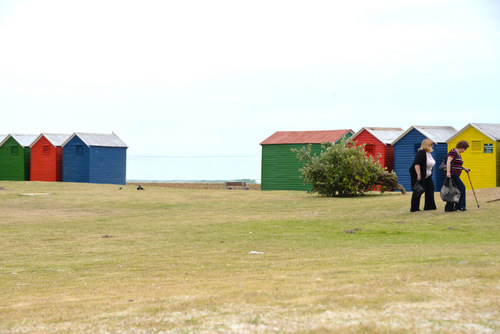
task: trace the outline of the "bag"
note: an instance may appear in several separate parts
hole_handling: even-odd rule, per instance
[[[454,183],[451,178],[446,178],[440,192],[441,199],[446,202],[458,203],[461,195],[461,193]]]
[[[440,170],[444,172],[446,172],[447,168],[447,157],[445,157],[438,168]]]
[[[448,156],[446,156],[443,160],[438,168],[440,170],[444,172],[445,174],[447,171],[447,162]],[[455,159],[456,158],[453,158],[450,164],[450,166],[452,166]]]
[[[425,188],[420,182],[416,182],[412,189],[413,193],[414,193],[419,196],[423,194],[425,192]]]

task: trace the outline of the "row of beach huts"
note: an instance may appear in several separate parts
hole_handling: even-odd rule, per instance
[[[74,182],[91,183],[126,184],[126,155],[127,145],[115,134],[93,134],[89,133],[55,134],[43,133],[38,135],[26,134],[16,134],[0,135],[0,180],[25,181]]]
[[[310,185],[304,184],[299,170],[302,166],[292,149],[298,149],[311,143],[313,153],[319,154],[321,150],[321,143],[326,142],[336,143],[345,138],[350,138],[359,145],[364,144],[366,154],[376,157],[380,154],[380,163],[390,171],[394,170],[398,177],[399,181],[407,190],[411,190],[411,183],[409,169],[416,153],[424,139],[431,139],[434,143],[434,150],[432,154],[436,162],[432,176],[437,192],[441,187],[445,178],[444,173],[438,170],[439,163],[446,157],[449,150],[455,147],[458,141],[467,140],[471,146],[462,155],[464,162],[464,166],[471,169],[470,176],[473,180],[474,188],[490,188],[500,186],[500,124],[480,123],[471,123],[459,130],[451,126],[412,126],[406,130],[400,128],[364,127],[355,133],[351,130],[309,131],[278,131],[260,143],[262,148],[261,190],[310,190]],[[462,178],[467,187],[469,183],[466,174],[462,173]]]
[[[475,188],[488,188],[500,186],[500,124],[480,123],[470,123],[460,130],[450,126],[412,126],[405,131],[401,128],[364,127],[355,133],[351,130],[299,131],[278,131],[260,143],[262,147],[261,190],[310,190],[310,185],[304,184],[299,170],[302,166],[292,149],[298,149],[311,143],[313,153],[320,154],[323,141],[336,143],[345,138],[350,138],[359,145],[363,145],[367,155],[379,156],[381,165],[391,171],[395,171],[401,184],[409,191],[411,187],[409,168],[423,139],[431,139],[435,145],[432,154],[436,162],[432,176],[437,190],[441,188],[446,176],[436,168],[447,154],[460,140],[467,140],[471,147],[463,153],[464,166],[470,168]],[[126,184],[126,155],[127,145],[115,134],[76,133],[70,134],[55,134],[43,133],[38,135],[16,134],[0,135],[0,180],[98,183],[111,184]]]

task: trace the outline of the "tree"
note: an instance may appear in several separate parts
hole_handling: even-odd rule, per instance
[[[380,154],[375,160],[372,156],[365,156],[364,145],[357,146],[351,140],[345,139],[337,144],[326,142],[322,144],[323,151],[319,155],[311,153],[311,145],[298,149],[291,149],[296,152],[299,160],[304,164],[300,171],[304,179],[304,183],[308,183],[312,185],[310,192],[326,196],[354,196],[361,195],[376,188],[382,192],[387,191],[391,191],[397,188],[406,193],[403,187],[398,184],[398,180],[396,175],[393,171],[389,172],[383,168],[379,163]]]

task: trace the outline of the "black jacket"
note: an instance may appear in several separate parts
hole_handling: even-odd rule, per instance
[[[415,165],[419,165],[420,167],[421,175],[422,179],[425,179],[427,175],[426,173],[427,171],[427,155],[425,150],[419,150],[415,156],[414,161],[409,170],[410,172],[411,178],[416,179],[417,179],[417,174],[415,170]]]

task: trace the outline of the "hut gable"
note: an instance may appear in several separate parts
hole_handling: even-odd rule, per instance
[[[30,146],[37,136],[32,134],[9,134],[0,142],[0,180],[26,181],[30,179]]]
[[[112,184],[126,184],[126,153],[127,145],[115,134],[103,134],[75,133],[63,143],[63,182],[70,182],[107,183]]]
[[[473,128],[487,137],[494,141],[500,141],[500,124],[480,123],[470,123],[463,128],[447,140],[448,142],[453,140],[454,139],[458,136],[459,136],[467,130],[472,127]]]
[[[490,188],[500,186],[500,124],[478,123],[472,123],[467,125],[448,140],[448,146],[451,148],[455,147],[460,140],[464,140],[468,141],[470,146],[466,151],[461,154],[464,161],[464,167],[471,168],[470,176],[473,180],[474,184],[474,188]],[[468,189],[470,184],[465,172],[461,177]]]
[[[355,133],[351,130],[332,130],[330,131],[278,131],[260,143],[262,147],[261,190],[309,190],[311,185],[305,185],[302,178],[299,170],[303,166],[292,149],[299,149],[311,143],[313,153],[319,154],[322,150],[321,145],[324,142],[331,142],[335,143],[344,138],[349,138]]]
[[[446,143],[449,138],[454,135],[458,131],[454,127],[450,126],[412,126],[392,142],[393,145],[412,131],[415,130],[421,133],[423,137],[430,139],[436,144],[442,143]]]
[[[352,135],[354,131],[350,130],[327,130],[323,131],[278,131],[259,144],[262,145],[285,144],[320,144],[324,142],[330,142],[334,143],[341,139],[349,134]]]
[[[37,135],[33,134],[8,134],[0,144],[1,147],[9,138],[13,138],[20,146],[25,147],[30,147],[31,145],[37,137]]]
[[[89,147],[93,146],[100,147],[116,147],[127,148],[127,146],[115,133],[108,134],[84,133],[77,132],[70,136],[62,145],[63,146],[77,136],[85,145]]]
[[[70,134],[55,134],[41,133],[31,145],[31,162],[30,177],[31,181],[44,181],[53,182],[62,181],[62,155],[63,153],[62,144],[69,138]]]
[[[65,142],[72,135],[68,134],[61,134],[41,133],[35,140],[31,145],[32,148],[41,138],[45,137],[46,139],[52,146],[57,147],[62,147]]]

